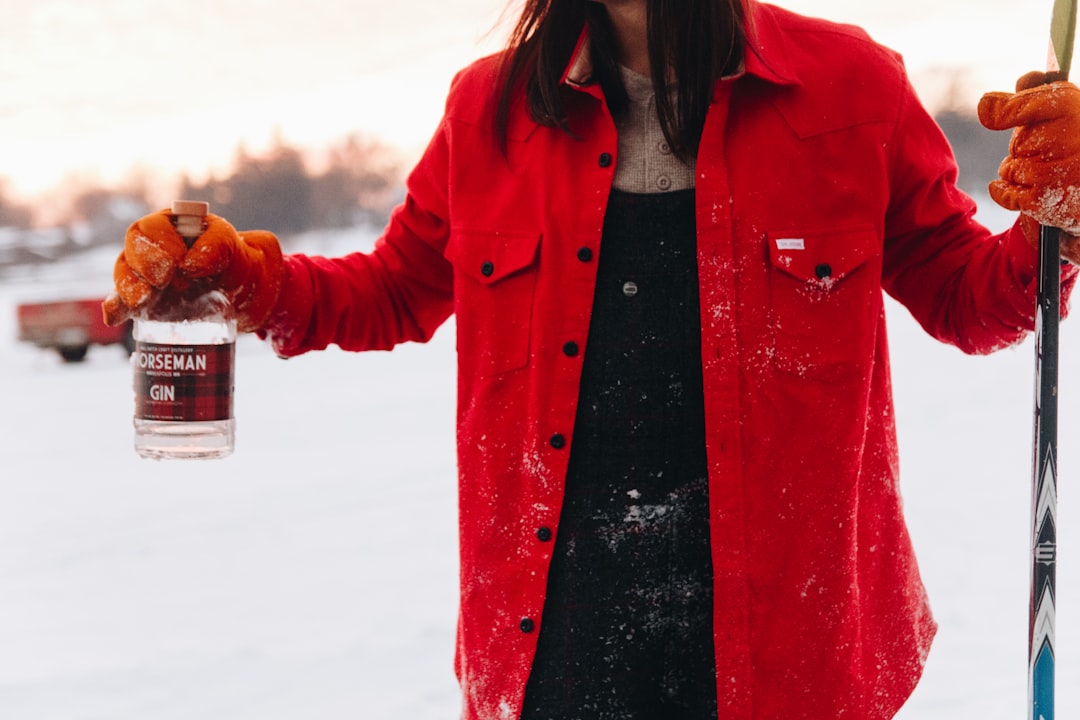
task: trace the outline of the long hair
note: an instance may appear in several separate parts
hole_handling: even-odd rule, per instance
[[[648,50],[658,115],[665,138],[675,154],[686,161],[695,156],[717,79],[738,68],[746,44],[747,0],[647,0]],[[497,137],[505,150],[511,107],[518,93],[524,92],[528,113],[537,123],[571,132],[560,81],[582,30],[588,26],[592,69],[591,81],[599,84],[614,115],[626,110],[629,100],[620,75],[613,28],[603,5],[587,0],[525,0],[523,11],[510,36],[499,73],[499,86],[494,118]],[[672,79],[678,87],[675,103],[667,89]]]

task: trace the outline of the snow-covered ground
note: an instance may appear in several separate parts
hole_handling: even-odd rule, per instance
[[[94,348],[83,365],[63,365],[54,355],[14,343],[13,306],[28,297],[107,291],[112,252],[0,282],[0,718],[6,720],[292,720],[299,719],[450,720],[459,714],[451,666],[457,585],[453,438],[454,338],[449,325],[427,346],[404,346],[391,353],[348,354],[334,350],[282,362],[251,337],[241,338],[237,362],[238,449],[230,459],[204,462],[140,461],[132,451],[130,369],[118,347]],[[924,336],[904,310],[892,304],[890,321],[906,510],[941,630],[922,682],[901,720],[1012,720],[1025,714],[1032,356],[1031,342],[990,357],[967,357]],[[1080,717],[1080,499],[1076,453],[1080,432],[1080,331],[1066,322],[1062,334],[1058,717]],[[308,239],[325,253],[370,243],[370,233]]]

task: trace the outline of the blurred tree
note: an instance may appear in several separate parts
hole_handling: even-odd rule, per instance
[[[75,242],[80,245],[115,244],[121,242],[126,229],[134,220],[150,211],[146,187],[138,182],[125,188],[113,189],[87,184],[72,197],[65,224],[69,229]]]
[[[948,79],[948,85],[938,110],[933,117],[948,139],[955,153],[959,167],[958,185],[969,194],[985,194],[988,183],[998,177],[998,167],[1008,153],[1010,133],[986,130],[979,122],[973,105],[969,98],[974,94],[969,90],[970,78],[967,70],[954,69]]]
[[[328,227],[344,227],[360,222],[381,223],[385,221],[392,206],[396,201],[401,181],[399,165],[396,155],[388,148],[375,141],[367,140],[353,133],[339,145],[331,147],[326,153],[325,170],[313,178],[313,208],[321,223]]]
[[[1010,133],[989,131],[980,124],[976,115],[972,112],[963,112],[950,109],[937,112],[935,119],[945,134],[953,148],[959,167],[958,185],[968,194],[985,194],[988,183],[998,177],[998,168],[1002,160],[1008,155]]]
[[[34,213],[30,206],[17,203],[10,199],[8,191],[8,181],[0,177],[0,227],[9,227],[23,229],[30,228],[34,220]]]
[[[214,213],[225,217],[239,229],[269,229],[285,235],[302,231],[312,226],[311,199],[311,185],[301,154],[295,149],[288,147],[278,138],[272,148],[263,156],[250,156],[242,146],[238,149],[233,173],[224,180],[211,179],[201,186],[193,185],[187,177],[181,182],[181,197],[210,202]]]
[[[268,229],[278,234],[287,245],[289,235],[320,228],[338,228],[367,223],[384,224],[392,206],[400,199],[402,186],[398,158],[393,150],[377,142],[353,135],[321,152],[318,172],[312,173],[303,154],[277,137],[268,151],[253,155],[241,145],[237,148],[233,169],[223,178],[199,183],[184,175],[178,181],[174,197],[209,201],[214,213],[222,215],[240,229]],[[141,215],[168,204],[159,198],[151,204],[151,184],[161,181],[148,171],[134,172],[120,187],[107,187],[96,179],[73,173],[53,194],[41,200],[53,213],[48,223],[57,231],[45,234],[29,230],[35,217],[32,209],[9,200],[5,181],[0,177],[0,227],[8,228],[0,263],[0,270],[27,262],[51,259],[101,243],[120,244],[127,226]]]
[[[311,174],[302,154],[278,138],[266,153],[254,156],[242,145],[238,146],[231,174],[221,179],[212,178],[199,185],[186,176],[180,181],[180,197],[211,202],[212,211],[226,218],[239,229],[267,229],[284,236],[322,227],[345,227],[359,223],[384,221],[397,197],[400,179],[396,155],[382,144],[353,135],[325,151],[320,173]]]

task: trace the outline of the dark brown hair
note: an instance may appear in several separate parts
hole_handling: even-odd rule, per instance
[[[675,153],[684,160],[695,156],[717,79],[738,68],[746,42],[747,0],[647,0],[648,48],[659,119],[666,139]],[[604,5],[586,0],[525,0],[523,11],[509,39],[500,70],[498,95],[494,118],[497,136],[505,149],[511,106],[517,93],[524,91],[529,114],[537,123],[571,132],[560,82],[583,28],[588,26],[592,65],[591,81],[600,84],[612,112],[617,115],[627,108],[628,99],[619,71],[613,30]],[[678,88],[675,104],[666,89],[672,76]]]

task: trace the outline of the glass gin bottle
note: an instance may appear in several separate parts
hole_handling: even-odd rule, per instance
[[[135,403],[134,426],[136,452],[143,457],[157,459],[182,458],[221,458],[232,453],[235,441],[235,419],[233,415],[233,399],[236,323],[228,297],[196,280],[189,283],[175,282],[134,321],[135,350],[132,356]],[[176,200],[172,206],[172,221],[189,249],[205,229],[208,203]]]

